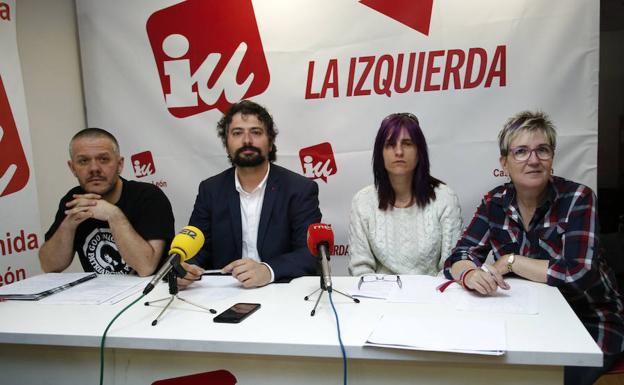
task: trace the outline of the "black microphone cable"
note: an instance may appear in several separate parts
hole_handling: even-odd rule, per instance
[[[330,303],[336,320],[337,334],[342,354],[343,362],[343,385],[347,385],[347,360],[346,353],[344,345],[342,341],[339,320],[338,316],[332,297],[332,290],[327,290],[328,294]]]
[[[117,314],[110,322],[106,328],[102,336],[100,347],[100,377],[99,384],[101,385],[103,384],[104,362],[104,349],[106,336],[108,331],[117,318],[132,306],[141,300],[146,294],[141,294],[138,298],[128,305]]]

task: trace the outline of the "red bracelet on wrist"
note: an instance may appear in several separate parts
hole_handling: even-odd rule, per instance
[[[470,288],[467,287],[465,282],[467,275],[471,272],[475,270],[477,270],[477,268],[468,268],[462,272],[459,279],[461,286],[468,290],[475,290]]]

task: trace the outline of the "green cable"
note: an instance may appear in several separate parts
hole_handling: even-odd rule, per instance
[[[99,384],[101,385],[103,384],[104,362],[104,348],[106,336],[108,331],[117,318],[129,308],[135,304],[143,298],[146,294],[142,294],[142,295],[128,305],[117,314],[110,322],[106,328],[103,335],[101,340],[100,351],[100,379]]]

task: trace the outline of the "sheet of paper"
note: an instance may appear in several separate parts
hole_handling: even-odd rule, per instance
[[[350,294],[354,297],[366,298],[385,299],[389,298],[392,292],[396,289],[398,289],[398,285],[396,282],[379,280],[378,281],[366,282],[361,285],[358,290],[358,284],[356,281],[354,288],[351,289]]]
[[[508,281],[511,287],[509,290],[505,290],[499,289],[495,294],[487,296],[482,296],[475,292],[463,291],[454,291],[456,308],[460,310],[480,312],[495,313],[530,314],[539,314],[539,309],[537,291],[533,283],[518,279]]]
[[[487,318],[451,319],[446,319],[438,317],[410,317],[402,315],[391,315],[385,314],[380,320],[366,342],[366,346],[377,346],[401,349],[453,352],[492,355],[502,355],[506,350],[506,334],[504,321]]]
[[[395,281],[385,281],[381,280],[363,283],[358,290],[357,282],[350,292],[355,297],[385,299],[389,302],[435,303],[448,300],[448,296],[443,295],[435,289],[441,284],[447,281],[444,277],[440,276],[435,277],[422,275],[401,275],[401,288]]]
[[[437,287],[441,284],[447,281],[444,277],[422,276],[407,275],[405,276],[401,276],[402,284],[402,288],[392,291],[387,298],[389,302],[400,302],[423,303],[439,303],[443,301],[447,301],[448,297],[438,291]]]
[[[180,297],[199,304],[208,306],[213,302],[237,296],[239,294],[245,290],[239,281],[231,276],[205,276],[199,281],[195,282],[186,289],[179,292]]]
[[[89,305],[112,304],[116,303],[133,294],[140,292],[151,279],[153,277],[143,277],[124,275],[98,275],[98,277],[66,290],[40,300],[41,303],[50,304],[80,304]]]

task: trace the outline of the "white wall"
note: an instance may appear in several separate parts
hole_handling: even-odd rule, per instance
[[[18,0],[16,4],[17,43],[20,56],[31,135],[34,163],[33,167],[37,182],[42,232],[46,231],[51,224],[60,198],[77,183],[66,164],[68,157],[68,143],[73,134],[86,126],[85,108],[82,87],[75,7],[74,0]],[[72,270],[76,269],[81,270],[76,257]]]
[[[17,36],[31,132],[34,162],[33,168],[37,181],[41,224],[43,231],[47,230],[57,209],[58,199],[77,182],[67,168],[67,144],[73,134],[86,126],[85,108],[80,67],[75,4],[74,0],[18,0],[16,6]],[[621,71],[615,69],[622,64],[622,51],[618,48],[622,40],[622,31],[601,33],[601,71],[603,75],[600,87],[600,109],[611,111],[607,114],[601,113],[600,127],[598,184],[602,187],[617,187],[617,165],[619,155],[617,117],[624,110]]]

